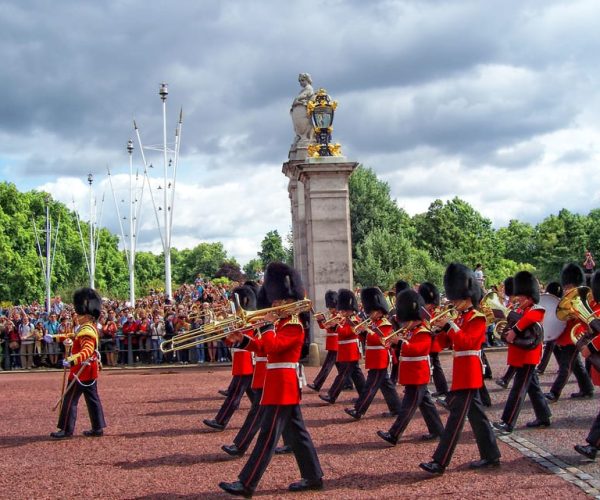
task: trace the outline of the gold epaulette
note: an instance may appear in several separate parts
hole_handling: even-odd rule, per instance
[[[414,334],[423,333],[431,334],[431,330],[426,326],[424,325],[420,325],[414,332]]]
[[[98,334],[96,330],[93,326],[87,324],[82,326],[78,332],[77,331],[76,337],[92,337],[96,343],[97,345],[98,343]]]
[[[384,317],[379,321],[381,321],[378,326],[380,327],[383,326],[392,326],[391,322],[385,317]]]
[[[297,325],[302,327],[303,325],[299,318],[299,315],[295,314],[294,314],[290,316],[285,323],[285,325]]]

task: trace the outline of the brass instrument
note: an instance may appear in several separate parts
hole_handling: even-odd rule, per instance
[[[382,344],[386,344],[389,340],[396,336],[398,336],[401,341],[407,340],[406,335],[407,332],[410,328],[407,326],[398,329],[394,331],[386,336],[383,336],[381,339]]]
[[[239,307],[239,303],[236,304],[236,313],[222,320],[213,322],[196,329],[176,335],[171,339],[163,342],[160,347],[161,351],[165,353],[177,351],[190,348],[199,345],[222,339],[233,333],[248,329],[258,328],[265,323],[263,319],[268,313],[275,313],[279,318],[283,318],[311,310],[311,302],[308,298],[298,301],[278,306],[249,312]]]
[[[458,318],[459,314],[455,307],[451,304],[446,304],[448,305],[438,307],[434,310],[434,314],[429,318],[429,324],[434,323],[444,318],[447,322],[449,321],[453,321]]]
[[[338,314],[335,315],[326,320],[323,324],[324,327],[327,327],[334,323],[338,322],[342,319],[342,315],[338,313]]]
[[[508,320],[510,313],[514,311],[509,307],[503,305],[497,293],[495,292],[488,292],[483,298],[480,303],[480,309],[486,318],[487,324],[494,324],[493,333],[500,336],[506,329],[508,325]]]

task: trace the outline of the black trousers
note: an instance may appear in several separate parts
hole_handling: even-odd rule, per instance
[[[399,371],[400,363],[399,361],[392,365],[392,367],[390,377],[392,381],[394,384],[398,384],[399,376]],[[395,359],[398,360],[400,359],[401,347],[402,343],[400,342],[394,347]]]
[[[244,393],[246,393],[252,402],[254,395],[251,388],[252,375],[245,375],[243,376],[234,376],[231,384],[228,390],[228,394],[224,401],[215,418],[218,423],[226,426],[233,414],[238,408]]]
[[[537,368],[538,373],[542,374],[544,373],[551,358],[552,354],[554,350],[555,343],[554,341],[544,342],[543,352],[541,360]]]
[[[440,395],[446,395],[449,389],[445,375],[440,362],[439,353],[431,352],[429,355],[432,368],[432,375],[433,381],[436,391]]]
[[[514,428],[524,403],[526,394],[528,394],[531,401],[537,419],[544,421],[549,421],[551,414],[548,403],[540,386],[535,367],[535,365],[530,364],[515,368],[515,378],[506,402],[503,413],[501,418],[503,422]]]
[[[106,427],[102,405],[97,390],[97,381],[93,383],[84,382],[84,385],[76,381],[65,394],[63,398],[61,411],[59,417],[57,427],[68,434],[72,434],[75,427],[77,416],[77,409],[79,398],[83,393],[87,407],[91,424],[93,430],[100,430]]]
[[[254,491],[273,456],[279,438],[283,435],[284,442],[291,447],[303,479],[315,481],[321,478],[323,474],[313,442],[305,426],[299,405],[265,405],[263,409],[263,415],[260,432],[255,446],[248,460],[239,475],[239,479],[246,487]]]
[[[450,413],[439,443],[432,458],[444,467],[448,466],[460,437],[466,416],[474,433],[481,458],[492,461],[498,459],[500,455],[495,436],[481,403],[478,389],[466,389],[455,391],[451,391],[446,401],[448,402]]]
[[[324,362],[320,370],[316,376],[314,380],[313,384],[318,392],[322,387],[330,373],[333,367],[336,363],[337,357],[337,351],[328,351]]]
[[[262,419],[264,406],[260,405],[263,389],[254,389],[253,394],[252,404],[245,420],[237,434],[233,440],[233,442],[240,450],[245,451],[247,450],[254,437],[260,428],[260,426]]]
[[[516,368],[510,365],[509,364],[504,374],[501,378],[504,382],[508,385],[514,376],[516,372]]]
[[[331,387],[328,392],[329,397],[334,401],[337,400],[340,393],[348,381],[352,379],[359,396],[359,398],[365,386],[365,377],[359,366],[358,360],[353,362],[338,362],[338,367],[339,371]]]
[[[559,372],[550,390],[557,398],[561,395],[562,391],[568,380],[572,371],[575,376],[581,392],[589,394],[594,392],[593,384],[589,375],[585,369],[581,357],[573,344],[566,346],[556,346],[554,347],[559,365]]]
[[[589,444],[597,448],[600,448],[600,411],[596,417],[593,423],[586,440]]]
[[[482,346],[481,353],[481,357],[484,368],[484,378],[487,379],[492,379],[493,375],[490,363],[489,362],[485,353],[485,351]]]
[[[380,390],[387,404],[389,411],[395,414],[399,411],[401,402],[395,387],[390,378],[387,369],[369,369],[365,385],[354,407],[358,414],[363,415],[366,413],[378,390]]]
[[[444,429],[441,419],[429,392],[426,384],[422,385],[406,385],[397,418],[388,432],[397,440],[401,436],[418,408],[420,410],[430,434],[441,435]]]

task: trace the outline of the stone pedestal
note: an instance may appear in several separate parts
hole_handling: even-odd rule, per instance
[[[283,165],[283,173],[290,179],[288,187],[290,195],[292,211],[292,228],[294,239],[294,254],[295,266],[301,274],[309,297],[313,302],[315,311],[325,311],[324,294],[328,289],[351,288],[353,283],[348,178],[357,166],[357,162],[349,162],[343,157],[325,157],[300,160],[290,160]],[[323,344],[323,332],[313,323],[313,341]]]

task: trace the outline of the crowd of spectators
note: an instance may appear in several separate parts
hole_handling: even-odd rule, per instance
[[[199,277],[194,284],[186,284],[177,289],[170,300],[163,294],[152,290],[149,295],[138,299],[133,307],[129,302],[107,299],[103,300],[103,309],[97,325],[100,338],[100,350],[104,366],[135,364],[229,362],[231,358],[230,351],[222,341],[216,341],[171,353],[163,353],[159,346],[177,334],[197,328],[210,321],[217,320],[230,311],[229,298],[230,291],[239,284],[218,285]],[[37,302],[22,306],[0,307],[0,347],[1,365],[4,370],[19,369],[31,370],[40,367],[62,367],[61,362],[65,352],[62,343],[54,342],[51,336],[71,332],[76,332],[79,326],[78,316],[71,305],[63,302],[59,295],[52,299],[48,313],[45,306]]]

